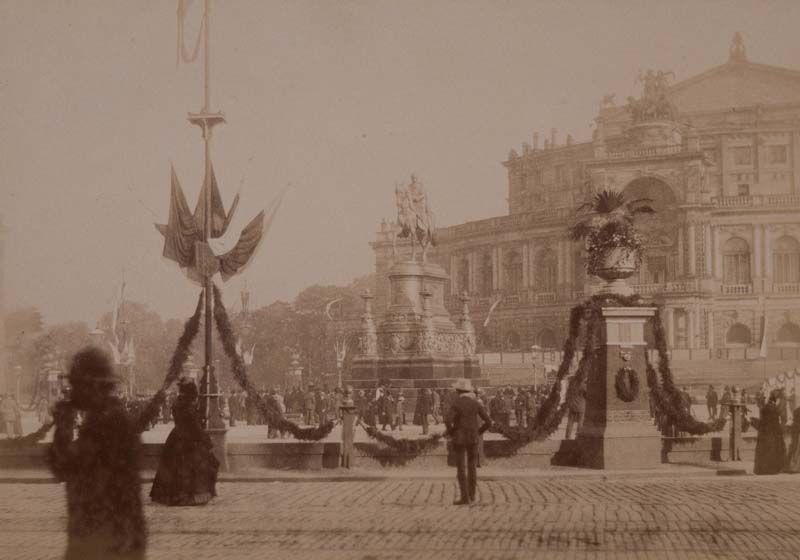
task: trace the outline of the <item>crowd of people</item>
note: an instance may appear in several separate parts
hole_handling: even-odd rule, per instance
[[[141,405],[124,401],[114,389],[119,381],[107,356],[98,349],[88,348],[75,355],[69,372],[70,398],[58,402],[52,410],[56,430],[47,457],[54,475],[66,484],[68,523],[67,559],[102,558],[143,559],[146,541],[146,529],[139,486],[138,458],[141,452],[141,429],[131,411]],[[480,465],[482,434],[494,423],[529,425],[548,388],[505,387],[494,389],[491,395],[472,385],[468,379],[461,379],[450,388],[432,390],[425,387],[408,396],[416,402],[413,410],[406,411],[404,392],[383,382],[377,389],[356,391],[352,402],[338,387],[328,392],[325,387],[290,390],[285,398],[275,389],[262,396],[272,399],[310,424],[324,422],[338,414],[341,404],[354,407],[364,423],[399,430],[409,419],[405,412],[413,413],[412,421],[426,426],[430,418],[436,424],[444,421],[458,471],[459,505],[473,503],[476,495],[476,468]],[[153,501],[170,506],[202,505],[215,496],[218,463],[208,433],[203,429],[198,407],[198,391],[192,379],[182,379],[177,394],[168,398],[160,414],[162,422],[169,414],[176,422],[165,444],[150,495]],[[788,453],[785,444],[785,427],[780,416],[787,406],[780,391],[771,392],[754,424],[758,431],[754,473],[770,474],[782,471],[800,472],[800,408],[794,408]],[[262,421],[256,416],[248,417],[247,397],[233,391],[224,401],[231,420]],[[0,404],[7,430],[15,430],[15,399],[6,396]],[[725,414],[725,392],[715,408],[710,402],[714,414]],[[585,401],[585,386],[570,392],[573,398]]]
[[[8,393],[0,397],[0,430],[8,437],[18,437],[22,435],[22,431],[21,411],[15,395]]]

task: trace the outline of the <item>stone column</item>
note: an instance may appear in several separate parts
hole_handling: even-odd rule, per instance
[[[494,291],[499,289],[499,281],[498,277],[499,273],[498,266],[499,259],[498,258],[498,248],[493,246],[492,253],[492,290]]]
[[[714,277],[718,280],[722,280],[723,271],[722,270],[722,258],[719,235],[719,228],[712,228],[713,246],[713,271]]]
[[[450,295],[455,296],[459,293],[458,278],[459,274],[458,265],[458,261],[457,257],[455,253],[451,253],[450,256]]]
[[[684,235],[684,228],[679,224],[677,232],[677,248],[678,252],[677,267],[677,272],[678,276],[684,275],[684,262],[685,258]]]
[[[644,328],[646,321],[655,314],[655,309],[648,307],[607,307],[602,310],[604,325],[598,351],[598,366],[588,373],[587,386],[586,413],[583,425],[578,434],[579,466],[600,469],[654,468],[661,465],[661,435],[654,425],[649,412],[649,394],[646,380]],[[635,375],[639,382],[638,391],[630,401],[623,401],[615,386],[617,376],[621,369],[626,376]]]
[[[763,230],[761,224],[754,224],[753,229],[753,261],[751,268],[754,286],[760,283],[759,281],[762,275],[762,249],[761,251]]]
[[[715,339],[714,322],[714,318],[713,309],[709,309],[708,314],[707,326],[708,338],[708,347],[711,351],[715,346]]]
[[[687,327],[687,345],[689,349],[695,348],[695,336],[696,332],[695,311],[694,306],[685,308],[686,313]]]
[[[468,263],[469,285],[470,289],[469,292],[474,294],[478,292],[477,273],[477,255],[475,251],[473,251],[468,254]]]
[[[497,290],[504,290],[504,279],[505,275],[504,268],[504,252],[502,246],[497,246]]]
[[[696,276],[696,244],[695,225],[694,223],[690,223],[687,230],[689,259],[688,266],[688,272],[690,276]]]
[[[713,246],[711,236],[711,226],[707,222],[704,226],[704,244],[705,262],[704,275],[710,278],[713,274]]]
[[[529,288],[534,289],[536,288],[536,263],[535,261],[536,257],[535,253],[537,249],[533,243],[529,243],[528,249],[529,255],[528,259],[529,263]]]
[[[568,240],[564,242],[565,246],[565,285],[568,286],[568,295],[571,296],[571,289],[574,283],[573,280],[573,270],[574,266],[572,250],[572,242]]]
[[[563,241],[558,241],[556,246],[557,248],[556,254],[557,258],[557,287],[561,287],[564,283],[564,249],[564,245]]]
[[[674,324],[674,312],[673,308],[665,308],[664,311],[665,311],[667,338],[667,344],[669,349],[674,349],[674,333],[675,329]]]
[[[763,274],[765,286],[765,290],[772,290],[772,282],[774,281],[773,274],[773,268],[770,235],[768,226],[764,226],[763,236],[764,250],[764,269]]]
[[[526,241],[522,246],[521,253],[522,251],[522,271],[523,275],[522,279],[523,285],[523,289],[526,290],[529,288],[529,249],[528,244]]]

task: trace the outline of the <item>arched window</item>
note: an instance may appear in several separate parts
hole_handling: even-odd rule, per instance
[[[723,283],[728,285],[741,284],[751,284],[750,263],[750,251],[748,243],[744,239],[735,237],[728,240],[723,247]]]
[[[736,323],[730,327],[726,335],[726,343],[733,345],[750,345],[752,339],[750,329],[746,326],[740,323]]]
[[[513,330],[507,334],[506,338],[506,342],[505,349],[512,351],[516,351],[520,350],[521,344],[521,338],[518,332]]]
[[[557,347],[557,341],[556,336],[553,330],[547,328],[542,330],[538,334],[537,339],[537,343],[541,348],[546,349],[552,349]]]
[[[556,255],[554,251],[550,249],[546,249],[540,252],[539,257],[536,262],[537,278],[536,287],[539,292],[555,292],[557,285],[557,268],[558,264]]]
[[[800,344],[800,326],[791,322],[787,322],[781,326],[777,333],[776,342],[783,344]]]
[[[523,267],[521,254],[515,250],[509,250],[505,256],[504,287],[507,292],[511,294],[516,294],[522,289],[523,279]]]
[[[775,283],[783,284],[790,283],[800,283],[800,243],[792,237],[784,236],[777,240],[774,246],[773,255],[773,279]]]
[[[462,292],[470,293],[471,289],[470,283],[469,266],[469,261],[466,257],[458,261],[457,276],[457,283],[459,292],[464,293]]]
[[[487,253],[484,253],[481,258],[480,277],[481,281],[480,292],[482,297],[490,297],[493,290],[493,267],[491,254]]]

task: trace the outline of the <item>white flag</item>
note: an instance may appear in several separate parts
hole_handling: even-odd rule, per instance
[[[759,356],[762,358],[767,358],[767,318],[765,313],[762,318],[762,338],[760,352]]]

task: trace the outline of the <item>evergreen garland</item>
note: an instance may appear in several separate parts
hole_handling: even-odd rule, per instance
[[[596,344],[600,326],[599,321],[600,317],[598,301],[593,298],[583,304],[574,307],[571,311],[569,333],[563,348],[563,358],[556,376],[556,381],[548,396],[531,424],[524,428],[517,426],[495,423],[490,427],[489,431],[501,434],[511,442],[512,448],[509,452],[514,453],[527,444],[534,441],[543,441],[553,434],[558,428],[571,403],[575,398],[587,374],[596,365]],[[584,351],[576,373],[568,385],[566,398],[561,405],[561,383],[568,374],[575,352],[575,348],[580,336],[581,325],[584,318],[587,322],[584,332]]]
[[[280,431],[290,432],[296,439],[316,441],[323,439],[330,433],[334,426],[334,421],[329,421],[321,426],[303,428],[285,418],[274,400],[270,398],[265,399],[261,397],[247,376],[246,367],[241,357],[236,350],[235,338],[232,325],[222,301],[221,294],[217,286],[213,284],[214,296],[214,317],[222,342],[225,353],[231,361],[235,379],[244,390],[255,398],[257,405],[266,417],[268,425]]]
[[[160,389],[146,404],[136,421],[139,431],[143,432],[158,415],[161,407],[166,399],[166,393],[172,384],[178,380],[181,375],[184,365],[189,357],[191,350],[191,346],[199,331],[200,321],[204,300],[204,295],[201,291],[195,312],[185,323],[183,332],[179,339],[171,359],[170,366]]]
[[[675,385],[669,365],[669,358],[667,353],[666,338],[660,316],[662,307],[657,306],[651,322],[657,352],[659,357],[658,372],[661,376],[660,385],[656,372],[645,353],[648,383],[650,390],[654,407],[657,413],[669,420],[681,431],[695,435],[699,435],[722,430],[727,420],[721,417],[711,422],[701,422],[692,417],[690,413],[683,408],[682,397]],[[662,432],[667,426],[659,426]]]
[[[440,433],[431,434],[425,437],[413,439],[409,438],[396,438],[391,435],[383,433],[375,427],[360,423],[365,430],[368,436],[388,446],[403,455],[415,457],[435,448],[446,434]]]

